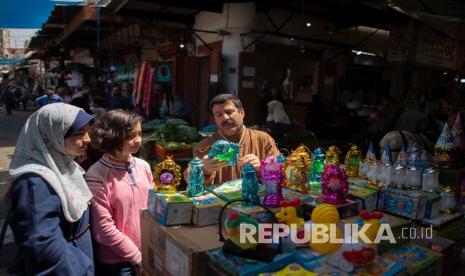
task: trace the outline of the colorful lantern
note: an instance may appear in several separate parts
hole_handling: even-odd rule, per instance
[[[324,168],[325,156],[323,149],[318,147],[314,151],[311,160],[311,167],[309,181],[310,188],[312,192],[313,193],[317,194],[321,193],[321,176],[323,172]]]
[[[260,202],[258,195],[259,183],[256,177],[256,171],[254,167],[250,163],[246,163],[243,168],[241,172],[242,172],[242,205],[251,206],[259,204]]]
[[[284,187],[290,189],[303,193],[307,193],[309,190],[307,183],[307,166],[305,166],[305,162],[300,157],[294,156],[288,156],[286,162],[283,166],[284,182]]]
[[[199,158],[195,157],[192,160],[189,164],[190,170],[188,176],[188,181],[189,181],[187,189],[187,195],[191,197],[200,196],[204,194],[204,183],[203,162]]]
[[[305,167],[309,167],[311,162],[310,150],[306,147],[307,146],[302,145],[297,148],[291,153],[291,156],[295,156],[299,157],[303,160],[304,164]]]
[[[325,164],[326,165],[333,164],[337,164],[337,166],[340,162],[339,163],[339,158],[340,150],[335,146],[330,146],[326,152],[325,155],[326,155]]]
[[[349,177],[354,177],[358,176],[360,162],[362,159],[362,154],[359,148],[355,145],[353,145],[349,150],[346,155],[345,160],[345,169]]]
[[[283,200],[282,191],[282,164],[274,156],[270,156],[261,161],[260,172],[262,183],[265,187],[265,197],[263,203],[264,206],[271,207],[279,207],[280,202]]]
[[[162,162],[156,165],[153,174],[155,186],[154,191],[160,193],[165,193],[169,194],[176,193],[176,187],[180,184],[181,178],[180,166],[175,163],[171,156],[167,156],[167,158]]]
[[[327,203],[336,204],[341,204],[346,202],[346,198],[348,191],[348,185],[347,176],[344,170],[338,167],[340,166],[333,164],[325,165],[325,166],[321,181],[322,183],[322,188],[323,202]]]

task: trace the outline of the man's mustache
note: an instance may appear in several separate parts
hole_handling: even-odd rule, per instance
[[[224,121],[222,124],[222,126],[226,125],[227,124],[234,124],[235,122],[231,120],[226,120],[228,121]]]

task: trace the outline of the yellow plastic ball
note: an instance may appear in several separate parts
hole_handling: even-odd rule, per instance
[[[340,219],[339,214],[336,207],[330,204],[329,204],[324,203],[319,205],[314,208],[311,215],[311,219],[313,223],[337,223]]]
[[[331,243],[331,240],[329,239],[324,242],[320,243],[313,239],[313,237],[317,235],[316,234],[317,229],[316,228],[312,228],[312,233],[311,238],[309,244],[312,250],[320,254],[325,254],[334,252],[338,250],[342,245],[342,243]],[[343,236],[342,232],[339,228],[335,227],[335,234],[337,239],[341,239]],[[330,228],[330,224],[323,224],[328,227],[328,231],[326,232],[330,238],[331,233]]]

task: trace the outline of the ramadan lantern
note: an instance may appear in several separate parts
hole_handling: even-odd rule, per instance
[[[357,145],[353,145],[349,150],[346,155],[345,160],[345,169],[349,177],[354,177],[358,176],[360,162],[362,159],[362,155],[360,150]]]
[[[195,157],[194,158],[189,164],[190,172],[189,170],[188,179],[187,195],[191,197],[199,196],[204,194],[204,183],[203,162],[199,158]]]
[[[326,155],[325,164],[326,165],[333,164],[337,164],[337,166],[340,162],[339,161],[339,155],[340,151],[335,145],[329,147],[325,154]]]
[[[180,166],[175,163],[171,156],[167,156],[164,161],[156,165],[153,174],[155,186],[154,191],[160,193],[165,193],[169,194],[176,193],[176,187],[180,184],[181,178]]]
[[[263,205],[269,207],[279,207],[280,202],[283,200],[282,191],[282,164],[274,156],[270,156],[261,161],[260,172],[261,177],[261,181],[265,188],[265,196],[263,201]]]
[[[310,188],[312,192],[313,193],[317,194],[321,193],[321,176],[324,170],[325,154],[322,148],[319,147],[314,150],[311,160],[311,165],[309,181]]]
[[[254,167],[250,163],[246,163],[243,168],[241,172],[242,172],[242,205],[251,206],[259,204],[260,202],[258,195],[259,183],[256,177],[256,171]]]
[[[344,170],[337,165],[333,164],[325,165],[325,166],[321,181],[322,183],[322,188],[323,202],[327,203],[336,204],[340,204],[345,203],[348,191],[348,185],[347,176]]]
[[[309,188],[307,184],[307,166],[305,166],[305,161],[301,158],[297,156],[288,156],[285,163],[283,167],[284,183],[284,187],[290,189],[300,192],[305,193],[309,192]]]

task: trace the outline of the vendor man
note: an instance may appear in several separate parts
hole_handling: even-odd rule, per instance
[[[204,172],[206,181],[210,183],[219,184],[242,177],[240,171],[244,164],[249,163],[258,171],[261,160],[271,155],[278,156],[279,152],[272,137],[266,133],[261,131],[249,129],[244,126],[243,121],[245,113],[240,100],[235,96],[231,94],[219,94],[210,101],[209,105],[217,127],[218,131],[210,137],[205,138],[196,145],[193,150],[193,154],[204,161]],[[226,161],[219,161],[217,158],[209,159],[208,154],[213,143],[218,140],[225,140],[238,143],[240,147],[240,151],[237,163],[229,167]],[[188,168],[184,173],[185,178],[187,178]]]

